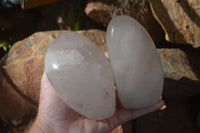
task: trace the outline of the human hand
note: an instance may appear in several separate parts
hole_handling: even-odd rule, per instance
[[[35,122],[33,126],[30,130],[29,133],[36,133],[34,132],[41,133],[108,133],[114,129],[116,127],[121,124],[128,122],[128,121],[136,118],[161,108],[164,104],[164,100],[160,100],[157,104],[141,109],[120,109],[116,110],[116,113],[111,117],[105,120],[96,121],[94,120],[90,120],[80,115],[68,107],[57,95],[47,78],[46,74],[44,73],[42,77],[41,84],[40,101],[38,114]]]
[[[160,100],[158,103],[148,107],[140,109],[116,109],[116,110],[115,114],[111,117],[107,119],[103,120],[90,120],[70,109],[58,96],[51,85],[45,73],[44,73],[42,77],[41,84],[40,100],[39,105],[39,109],[37,117],[35,122],[32,127],[29,131],[29,133],[36,133],[34,132],[41,133],[107,133],[111,132],[114,128],[131,120],[141,116],[159,109],[163,106],[164,106],[164,101]],[[108,57],[107,53],[104,54]]]

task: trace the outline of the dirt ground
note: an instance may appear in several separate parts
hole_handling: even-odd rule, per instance
[[[20,7],[0,12],[0,26],[4,28],[0,30],[0,40],[9,40],[10,36],[12,38],[11,45],[15,42],[23,39],[38,31],[44,31],[66,29],[70,29],[74,30],[76,29],[80,30],[87,29],[98,29],[105,30],[106,28],[101,25],[94,22],[87,17],[84,12],[85,3],[81,0],[82,2],[70,0],[62,0],[55,4],[40,7],[28,10],[22,10]],[[190,88],[194,88],[198,90],[200,87],[199,83],[189,83],[180,81],[176,81],[169,79],[165,79],[163,98],[165,100],[167,108],[164,110],[157,111],[144,116],[137,119],[133,121],[133,127],[134,133],[200,133],[200,129],[196,125],[197,114],[200,110],[200,93],[195,93],[191,95],[187,92]],[[9,129],[4,123],[0,123],[0,133],[8,133]],[[6,53],[0,48],[0,59]],[[57,23],[61,19],[63,23]],[[74,24],[78,24],[78,26]],[[74,8],[79,7],[81,8]],[[200,92],[196,91],[194,92]]]

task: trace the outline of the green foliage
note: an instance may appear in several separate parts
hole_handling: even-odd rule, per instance
[[[80,30],[80,22],[76,22],[74,25],[74,31],[76,31]]]
[[[74,10],[75,22],[73,26],[73,30],[76,31],[81,30],[81,29],[83,26],[85,22],[85,14],[84,10],[86,6],[86,1],[84,0],[78,0],[80,1],[76,2],[76,8]]]
[[[4,48],[2,49],[6,52],[11,48],[11,44],[7,41],[3,40],[1,41],[0,42],[0,48]],[[12,38],[10,36],[9,41],[12,41]]]

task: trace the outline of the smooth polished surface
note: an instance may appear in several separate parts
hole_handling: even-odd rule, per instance
[[[140,108],[149,106],[157,102],[160,98],[162,91],[164,79],[164,75],[160,60],[154,44],[151,38],[144,28],[135,20],[131,17],[121,15],[123,16],[118,16],[111,20],[108,26],[107,31],[106,39],[107,43],[108,52],[113,70],[118,90],[118,94],[121,102],[124,107],[129,109],[136,108]]]
[[[45,71],[49,80],[57,93],[62,100],[71,108],[82,115],[90,119],[99,120],[107,118],[113,115],[115,111],[115,97],[114,82],[110,64],[104,55],[104,53],[91,41],[85,37],[77,33],[73,32],[68,32],[61,35],[52,42],[48,48],[46,53],[45,60]]]

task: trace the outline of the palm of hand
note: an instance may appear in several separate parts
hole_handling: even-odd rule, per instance
[[[92,132],[99,133],[107,133],[119,125],[143,115],[156,110],[162,107],[164,104],[163,100],[161,100],[156,104],[150,107],[145,108],[141,109],[131,110],[125,109],[117,110],[115,114],[110,118],[105,120],[98,121],[90,120],[80,115],[72,110],[64,103],[62,101],[57,95],[54,90],[47,78],[45,73],[43,75],[41,85],[40,100],[38,116],[37,118],[43,123],[47,125],[49,129],[48,133],[79,133],[79,132],[84,133],[94,133]]]

